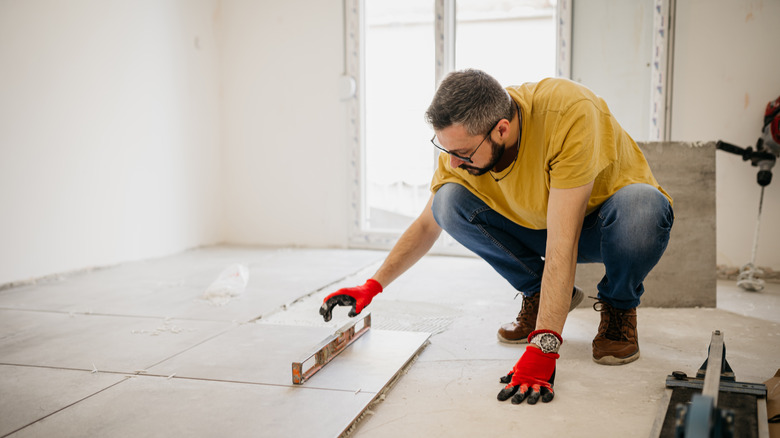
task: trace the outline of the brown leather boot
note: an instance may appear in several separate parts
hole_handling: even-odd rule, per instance
[[[500,342],[514,344],[525,344],[530,333],[535,330],[540,296],[540,292],[531,297],[524,296],[521,310],[517,316],[516,321],[502,325],[498,330],[497,337]],[[577,307],[584,297],[584,292],[579,288],[575,286],[569,311]]]
[[[597,334],[592,343],[593,359],[596,363],[607,365],[620,365],[629,363],[638,359],[640,355],[638,343],[637,320],[636,308],[626,310],[616,309],[600,299],[593,306],[594,310],[601,312],[601,320]]]

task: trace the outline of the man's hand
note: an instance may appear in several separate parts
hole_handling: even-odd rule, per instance
[[[543,402],[549,402],[554,398],[553,385],[555,376],[556,362],[560,355],[556,353],[544,353],[534,345],[529,345],[510,373],[500,379],[501,383],[507,383],[506,387],[500,391],[497,397],[499,401],[504,401],[512,397],[512,404],[518,404],[525,400],[530,404],[536,404],[540,397]]]
[[[372,279],[368,279],[364,285],[350,288],[343,288],[325,298],[319,312],[323,317],[326,322],[331,320],[333,308],[338,305],[343,306],[352,306],[348,316],[353,317],[359,314],[365,306],[369,305],[373,297],[382,292],[383,289],[380,283]]]

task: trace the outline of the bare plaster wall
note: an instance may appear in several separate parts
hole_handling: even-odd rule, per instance
[[[219,241],[222,221],[218,59],[216,35],[217,1],[205,0],[124,1],[80,0],[0,1],[0,243],[0,284],[91,267],[172,254],[189,248]]]
[[[780,37],[780,1],[744,0],[690,0],[677,2],[678,23],[675,40],[674,94],[672,113],[672,140],[685,141],[723,140],[743,147],[754,146],[759,136],[766,104],[780,95],[780,58],[775,55]],[[760,189],[756,181],[757,169],[742,161],[740,157],[720,151],[716,155],[718,222],[717,243],[717,264],[740,266],[750,261],[757,215]],[[780,270],[780,228],[774,225],[780,222],[780,181],[775,174],[775,181],[766,188],[759,247],[755,264]]]
[[[224,31],[222,72],[225,179],[226,224],[223,236],[228,243],[311,246],[346,246],[348,219],[346,105],[338,99],[338,81],[344,70],[343,0],[299,0],[267,2],[232,0],[223,3],[222,25]]]
[[[348,111],[338,94],[339,78],[344,70],[344,4],[342,0],[271,2],[243,0],[175,0],[128,2],[28,0],[0,2],[0,198],[4,214],[0,216],[0,284],[60,272],[170,254],[196,246],[218,243],[341,247],[348,244]],[[780,36],[780,2],[763,0],[678,0],[671,140],[699,142],[721,139],[745,146],[756,143],[764,104],[780,94],[780,59],[771,55]],[[575,37],[585,31],[573,48],[573,76],[605,95],[619,114],[638,114],[622,117],[629,129],[640,132],[647,102],[633,83],[646,76],[645,37],[649,0],[605,0],[574,4]],[[755,170],[735,156],[717,155],[717,264],[741,265],[750,257],[758,198]],[[780,214],[780,192],[776,182],[768,187],[757,264],[780,269],[780,230],[773,226]],[[606,26],[592,19],[596,10],[595,15],[622,25]]]
[[[678,0],[676,4],[671,119],[671,140],[690,142],[726,141],[743,147],[754,146],[759,136],[765,105],[780,95],[780,58],[773,56],[780,33],[777,20],[780,15],[780,1],[760,0]],[[653,0],[590,0],[573,2],[572,78],[592,88],[606,100],[620,122],[637,141],[647,140],[650,71]],[[717,265],[740,266],[750,261],[757,215],[760,189],[756,182],[757,170],[737,156],[718,151],[716,158],[717,204]],[[756,261],[758,265],[780,270],[780,229],[774,226],[780,219],[780,189],[777,179],[766,189],[759,248]]]

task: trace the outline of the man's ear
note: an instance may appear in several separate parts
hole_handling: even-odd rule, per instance
[[[510,121],[507,119],[503,119],[498,122],[496,129],[499,133],[500,134],[502,141],[509,134],[510,130]]]

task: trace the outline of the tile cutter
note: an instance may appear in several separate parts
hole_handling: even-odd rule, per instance
[[[720,438],[731,437],[750,437],[769,438],[766,402],[767,389],[764,384],[757,383],[737,382],[733,371],[726,359],[726,350],[721,331],[715,330],[712,335],[707,358],[698,371],[695,378],[689,378],[684,372],[675,371],[667,377],[666,384],[667,389],[662,402],[663,410],[656,419],[650,436],[654,438],[661,437],[689,438],[708,437]]]

